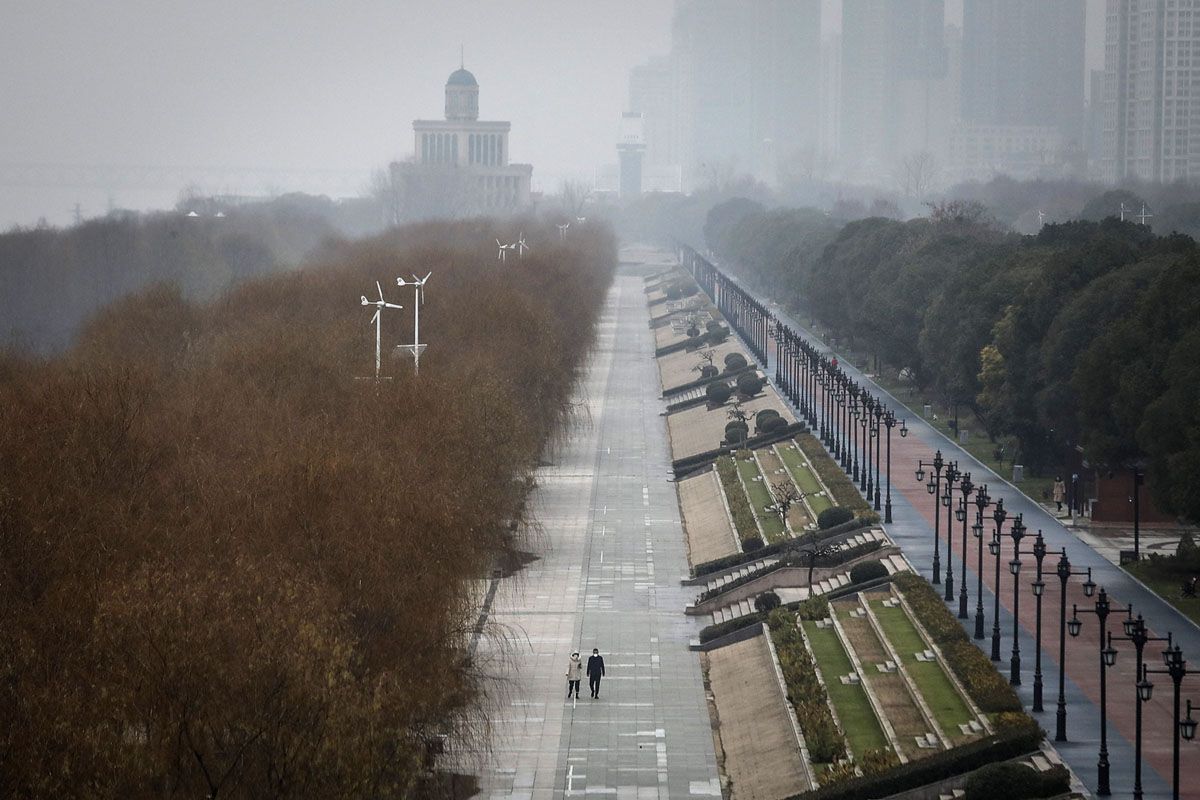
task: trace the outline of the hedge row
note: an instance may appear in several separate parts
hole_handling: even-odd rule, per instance
[[[878,775],[856,778],[795,796],[789,800],[867,800],[886,797],[958,776],[996,762],[1003,761],[1027,754],[1038,748],[1045,734],[1032,719],[1022,716],[1022,724],[1008,726],[985,738],[902,765]]]
[[[992,663],[972,642],[959,622],[947,608],[940,596],[924,579],[911,573],[896,576],[895,583],[933,640],[938,645],[954,673],[981,710],[987,712],[1022,711],[1022,704],[1006,679],[1001,676]]]
[[[768,614],[767,624],[775,646],[787,689],[787,698],[795,710],[797,719],[805,738],[811,760],[816,763],[832,763],[846,757],[846,742],[831,714],[826,693],[817,675],[816,668],[798,629],[794,612],[777,609]]]
[[[731,456],[723,456],[716,461],[718,473],[739,538],[744,542],[751,539],[760,539],[759,531],[745,491],[738,476],[735,462]]]
[[[845,472],[843,468],[829,455],[819,440],[811,434],[805,434],[794,438],[828,489],[836,505],[852,509],[856,514],[873,513],[872,507],[862,495],[858,487]]]
[[[1070,788],[1070,773],[1063,765],[1057,764],[1045,772],[1038,772],[1021,763],[1009,761],[984,766],[971,774],[964,784],[965,800],[1011,800],[1015,798],[1048,798],[1068,792]]]
[[[707,590],[699,596],[698,602],[702,602],[741,586],[783,567],[809,567],[808,559],[805,554],[796,550],[785,550],[779,561],[757,570],[752,571],[718,588]],[[817,557],[813,566],[820,568],[826,568],[843,564],[880,549],[884,543],[879,541],[872,541]]]
[[[697,577],[730,568],[790,550],[797,550],[814,542],[810,538],[803,539],[787,539],[767,545],[752,553],[738,553],[698,564],[693,569],[693,574]],[[863,528],[870,524],[867,518],[858,518],[820,532],[820,538],[815,541],[818,543]]]

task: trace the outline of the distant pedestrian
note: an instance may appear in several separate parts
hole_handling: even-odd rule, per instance
[[[1058,513],[1062,513],[1063,505],[1066,495],[1066,489],[1065,484],[1060,476],[1056,476],[1053,486],[1053,499],[1056,504]]]
[[[583,666],[579,652],[573,652],[570,657],[568,664],[566,675],[568,679],[568,690],[567,697],[569,700],[574,692],[574,697],[578,698],[580,685],[582,677]]]
[[[592,699],[598,698],[601,679],[605,673],[604,659],[599,655],[598,649],[593,649],[593,653],[590,657],[587,664],[587,672],[589,679],[589,685]]]

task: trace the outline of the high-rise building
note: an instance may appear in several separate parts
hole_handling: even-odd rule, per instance
[[[816,157],[819,130],[820,0],[679,0],[673,25],[671,59],[673,70],[679,162],[683,167],[687,187],[712,181],[725,173],[750,173],[764,180],[775,180],[783,163]]]
[[[1131,178],[1154,181],[1200,180],[1200,0],[1108,0],[1106,20],[1103,147],[1101,161],[1101,176],[1113,182]]]
[[[946,51],[944,39],[944,0],[857,0],[842,4],[841,62],[842,66],[840,140],[837,157],[853,176],[878,182],[882,174],[892,174],[901,160],[915,153],[935,151],[942,147],[948,122]]]
[[[675,78],[671,58],[659,56],[633,68],[630,73],[628,111],[641,115],[645,145],[645,164],[652,166],[679,165],[678,118],[676,105]]]
[[[1083,144],[1085,57],[1085,0],[964,0],[961,102],[962,122],[984,126],[1053,127],[1061,139],[1080,148]]]

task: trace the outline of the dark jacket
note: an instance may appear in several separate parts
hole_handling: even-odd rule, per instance
[[[605,673],[603,657],[597,655],[593,655],[589,657],[586,670],[589,678],[603,676]]]

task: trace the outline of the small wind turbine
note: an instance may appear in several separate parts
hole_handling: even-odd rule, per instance
[[[519,257],[523,258],[524,252],[530,249],[525,240],[523,232],[521,232],[517,244]]]
[[[1143,201],[1141,213],[1135,217],[1139,219],[1140,224],[1145,225],[1147,219],[1154,215],[1147,213],[1145,204]]]
[[[409,352],[414,357],[414,374],[419,374],[419,364],[420,356],[427,345],[420,343],[419,328],[419,309],[423,304],[425,284],[431,276],[431,271],[423,278],[419,278],[413,273],[411,281],[407,281],[403,278],[397,278],[397,286],[414,286],[414,343],[410,345],[399,345],[398,348]]]
[[[576,217],[576,222],[577,222],[581,225],[585,223],[587,218],[584,216],[578,216],[580,217]]]
[[[567,230],[571,224],[568,222],[564,224],[559,224],[556,226],[558,230],[560,237],[560,241],[565,240]]]
[[[1039,227],[1044,226],[1045,213],[1039,209],[1038,213]]]
[[[402,309],[401,305],[393,304],[386,302],[383,296],[381,286],[377,280],[376,284],[379,295],[379,301],[369,301],[366,296],[361,296],[361,306],[367,306],[372,305],[376,306],[376,310],[369,324],[374,323],[376,329],[375,334],[375,380],[380,380],[381,362],[381,313],[384,308]]]
[[[505,245],[501,243],[499,239],[496,239],[496,243],[498,248],[498,260],[502,262],[506,262],[506,257],[507,251],[515,249],[518,245],[514,244]]]
[[[1122,201],[1120,207],[1120,221],[1124,222],[1126,209],[1125,210],[1125,205]]]

